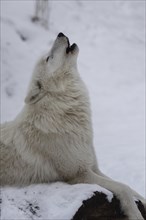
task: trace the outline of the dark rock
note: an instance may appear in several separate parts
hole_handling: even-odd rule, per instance
[[[104,193],[100,192],[95,192],[93,196],[90,199],[84,200],[82,205],[78,210],[72,219],[73,220],[128,220],[127,216],[124,213],[121,209],[120,205],[120,201],[114,196],[110,203],[107,197]],[[136,202],[136,203],[144,218],[145,220],[146,218],[146,212],[143,205],[140,201]]]

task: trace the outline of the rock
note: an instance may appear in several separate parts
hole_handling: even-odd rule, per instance
[[[120,202],[115,195],[111,201],[108,200],[106,195],[104,193],[100,192],[95,192],[93,196],[90,199],[84,200],[82,205],[78,210],[72,219],[73,220],[129,220],[121,209],[120,204]],[[143,205],[140,201],[136,202],[136,203],[144,218],[145,220],[146,218],[146,211]]]

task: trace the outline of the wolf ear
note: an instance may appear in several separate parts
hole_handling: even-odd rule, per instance
[[[29,91],[25,99],[25,103],[28,104],[33,104],[37,102],[44,96],[44,92],[42,91],[42,87],[40,81],[36,81],[32,87]]]

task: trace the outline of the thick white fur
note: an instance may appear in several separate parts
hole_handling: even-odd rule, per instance
[[[87,90],[78,73],[77,66],[78,47],[76,46],[74,50],[66,55],[66,49],[68,45],[67,38],[62,36],[56,39],[50,53],[41,58],[36,65],[30,84],[25,101],[25,106],[15,120],[1,125],[0,156],[1,161],[0,180],[2,186],[9,185],[21,186],[35,183],[39,183],[59,181],[65,181],[69,183],[95,183],[110,190],[120,199],[122,208],[129,219],[143,219],[134,201],[134,196],[139,199],[143,200],[143,198],[127,186],[121,183],[115,182],[101,173],[98,167],[93,147],[93,137],[91,121],[90,106]],[[49,60],[45,61],[49,54]]]

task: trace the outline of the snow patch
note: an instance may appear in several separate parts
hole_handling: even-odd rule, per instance
[[[85,184],[68,185],[68,184],[59,182],[51,184],[43,184],[33,185],[26,187],[22,188],[6,187],[1,189],[1,197],[2,201],[1,206],[1,219],[5,220],[14,218],[15,220],[30,219],[71,219],[77,211],[82,204],[82,201],[90,198],[93,196],[95,191],[102,192],[107,195],[107,198],[111,201],[113,194],[107,190],[97,185]]]

